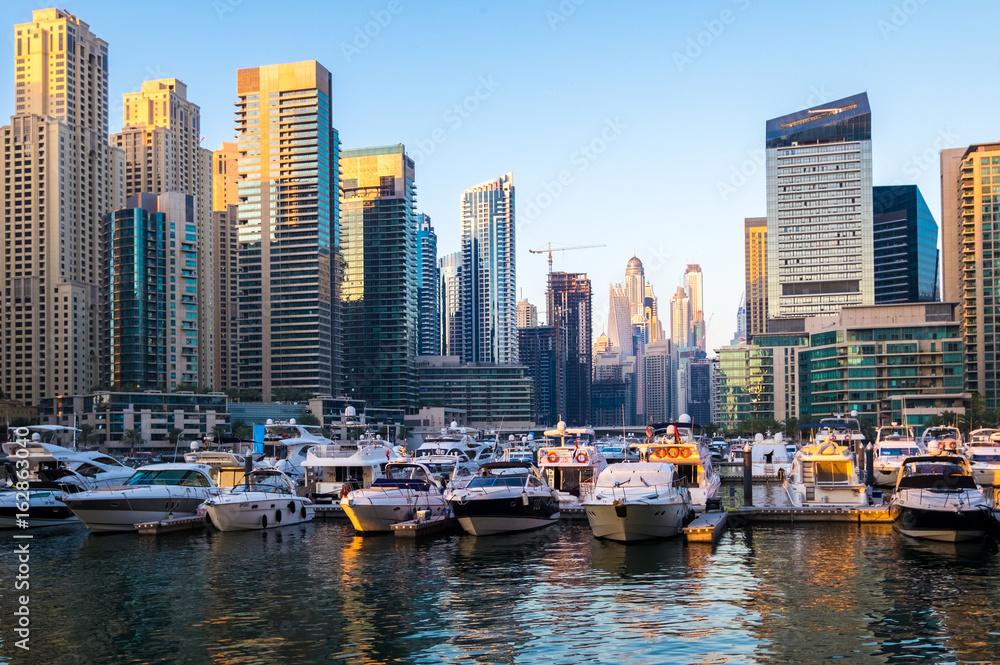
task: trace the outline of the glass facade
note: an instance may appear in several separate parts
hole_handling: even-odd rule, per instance
[[[238,70],[236,124],[238,138],[239,268],[240,388],[261,390],[263,399],[268,400],[277,388],[296,388],[329,395],[333,389],[336,250],[339,246],[336,190],[338,140],[332,125],[329,71],[312,61]]]
[[[767,301],[766,262],[767,219],[763,217],[745,218],[744,224],[745,278],[745,329],[747,337],[766,332]]]
[[[343,365],[345,390],[350,398],[364,400],[371,408],[409,410],[417,407],[417,379],[414,361],[417,354],[418,318],[418,267],[421,263],[417,245],[417,216],[414,210],[415,201],[414,164],[401,144],[388,147],[341,151],[342,200],[341,204],[342,246],[344,261],[341,307],[343,319]]]
[[[582,425],[590,422],[590,397],[593,349],[591,324],[592,318],[592,296],[591,283],[586,274],[554,272],[548,274],[547,307],[548,326],[553,326],[558,336],[565,336],[565,343],[560,342],[560,347],[565,349],[564,361],[560,365],[557,385],[564,396],[563,420],[572,425]]]
[[[422,213],[416,216],[417,232],[417,246],[418,260],[417,264],[418,332],[417,350],[419,355],[441,355],[441,336],[438,294],[439,276],[437,256],[437,237],[433,229],[430,216]]]
[[[871,119],[867,95],[864,93],[767,121],[766,131],[767,235],[767,305],[769,318],[798,317],[833,314],[845,305],[874,305],[874,267],[872,221]]]
[[[773,348],[741,344],[718,348],[716,415],[716,424],[728,428],[734,428],[741,422],[748,420],[774,418],[774,365]]]
[[[458,358],[440,357],[432,360],[426,357],[418,363],[420,394],[420,406],[438,407],[443,406],[466,410],[468,424],[473,427],[512,428],[533,426],[532,407],[533,381],[524,366],[512,364],[503,365],[459,364]]]
[[[554,425],[566,410],[566,394],[564,390],[560,390],[557,382],[561,372],[561,365],[566,357],[566,346],[567,338],[564,330],[559,334],[553,326],[534,326],[518,329],[519,345],[519,362],[526,367],[533,380],[533,417],[536,423]]]
[[[938,297],[938,227],[916,184],[896,186],[878,186],[873,188],[873,215],[875,270],[875,304],[936,301]]]

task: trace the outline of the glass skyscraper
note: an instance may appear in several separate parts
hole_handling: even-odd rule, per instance
[[[464,331],[463,359],[470,363],[516,363],[518,359],[517,346],[515,266],[515,194],[512,172],[501,177],[465,190],[461,200],[462,265],[462,308]]]
[[[418,393],[416,362],[418,331],[418,277],[417,216],[414,210],[415,201],[414,162],[406,155],[404,145],[392,146],[342,151],[340,156],[343,191],[341,207],[344,278],[342,286],[342,311],[344,326],[343,360],[344,382],[348,397],[366,400],[368,407],[393,410],[416,409]]]
[[[873,203],[875,299],[876,304],[934,301],[938,299],[938,227],[916,184],[893,186],[877,186],[873,188]]]
[[[261,390],[263,400],[270,400],[276,390],[284,388],[330,394],[335,388],[336,361],[334,332],[337,328],[335,267],[339,245],[339,222],[337,214],[337,137],[331,122],[330,73],[315,60],[238,70],[236,116],[239,158],[239,277],[240,385],[242,389]]]
[[[872,214],[871,114],[866,92],[770,120],[766,125],[767,235],[767,303],[769,319],[834,314],[844,305],[874,305],[874,262]]]
[[[437,237],[432,226],[430,216],[422,213],[416,215],[418,261],[417,266],[418,314],[418,331],[417,351],[419,355],[439,355],[441,351],[441,335],[439,309],[439,276],[437,256]]]
[[[553,328],[558,338],[565,336],[565,343],[557,339],[560,350],[565,352],[565,361],[559,364],[556,378],[558,389],[565,393],[563,419],[575,427],[590,423],[592,360],[592,284],[585,273],[552,272],[548,276],[548,284],[546,310],[548,326]]]

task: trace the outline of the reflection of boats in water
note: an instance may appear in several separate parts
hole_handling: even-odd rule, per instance
[[[961,541],[981,539],[985,534],[992,516],[986,497],[975,482],[967,459],[957,454],[910,456],[903,461],[895,491],[890,501],[890,511],[894,527],[904,535],[940,541]]]
[[[686,569],[685,559],[686,553],[683,541],[679,539],[654,540],[628,544],[607,540],[594,540],[591,548],[589,560],[590,568],[615,578],[628,578],[676,570],[681,571]]]

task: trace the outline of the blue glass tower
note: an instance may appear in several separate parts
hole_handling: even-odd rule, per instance
[[[873,206],[875,277],[875,304],[934,301],[938,299],[938,253],[937,246],[938,226],[916,185],[878,186],[873,188]]]

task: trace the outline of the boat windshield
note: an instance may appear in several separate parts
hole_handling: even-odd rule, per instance
[[[907,457],[919,455],[920,451],[918,447],[913,446],[909,447],[885,447],[880,450],[880,457],[884,458],[889,457]]]
[[[280,476],[267,474],[269,475],[252,474],[249,478],[248,476],[241,485],[234,487],[233,492],[244,492],[248,491],[267,492],[279,492],[288,493],[289,489],[286,483]]]
[[[815,477],[817,482],[824,483],[845,483],[853,480],[852,473],[852,466],[850,462],[846,461],[824,461],[815,463]]]
[[[413,479],[425,481],[427,480],[425,472],[422,468],[414,466],[407,466],[399,467],[387,466],[385,470],[385,478],[389,480],[411,480]]]
[[[455,468],[455,464],[446,464],[440,463],[436,464],[426,463],[427,468],[434,474],[439,477],[450,477]]]
[[[973,454],[971,458],[973,462],[992,463],[1000,463],[1000,455],[996,454]]]
[[[212,485],[205,476],[195,471],[182,469],[169,469],[167,470],[156,470],[138,471],[124,484],[128,486],[149,485],[161,485],[199,487],[208,487]]]
[[[482,476],[473,478],[466,487],[470,488],[509,487],[523,487],[528,484],[529,476],[521,474],[519,475],[489,476],[484,477]]]
[[[899,483],[899,489],[934,489],[947,490],[960,489],[976,489],[975,479],[967,475],[961,465],[943,461],[941,462],[916,462],[904,465]]]

